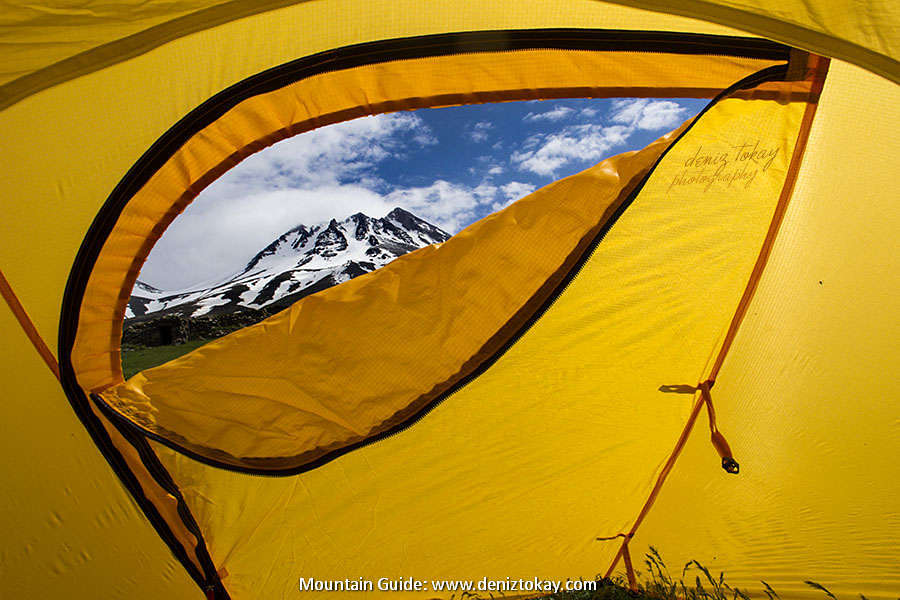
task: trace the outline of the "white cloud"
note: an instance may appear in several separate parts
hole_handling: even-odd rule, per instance
[[[501,186],[501,191],[508,200],[516,200],[531,193],[536,189],[534,185],[517,181],[513,181]]]
[[[686,109],[675,102],[643,99],[624,99],[613,102],[611,120],[616,123],[620,123],[643,130],[656,130],[674,127],[683,120]]]
[[[592,124],[566,126],[558,132],[550,134],[537,134],[527,140],[522,151],[514,152],[510,161],[520,169],[540,175],[551,175],[558,169],[569,162],[595,160],[602,158],[614,147],[626,143],[630,133],[626,126],[614,126],[604,127]]]
[[[388,194],[385,198],[389,205],[402,207],[451,233],[455,233],[464,225],[470,222],[483,211],[478,209],[491,202],[496,195],[498,187],[485,183],[472,187],[453,183],[443,180],[438,180],[427,186],[399,189]]]
[[[289,189],[298,187],[331,184],[342,181],[356,181],[375,165],[391,156],[402,156],[411,149],[437,143],[434,136],[419,116],[411,113],[393,113],[362,118],[314,130],[283,141],[244,160],[238,169],[232,169],[203,192],[204,197],[227,198],[262,189]]]
[[[488,121],[480,121],[465,127],[465,135],[472,141],[478,143],[482,143],[488,140],[489,136],[489,131],[494,128],[493,124]]]
[[[503,196],[503,200],[493,203],[491,207],[492,211],[498,211],[508,206],[517,200],[533,192],[536,188],[534,185],[516,181],[512,181],[499,187]]]
[[[532,112],[527,113],[523,119],[523,120],[528,122],[545,121],[555,122],[570,117],[575,111],[571,108],[563,106],[558,106],[550,110],[538,113]]]
[[[487,173],[488,175],[493,176],[502,174],[504,172],[504,168],[503,167],[499,165],[495,165],[490,168]]]
[[[672,101],[640,99],[624,99],[613,102],[610,120],[614,125],[604,126],[594,123],[566,126],[557,132],[536,134],[527,139],[520,150],[513,153],[510,159],[519,169],[543,176],[554,175],[558,169],[572,163],[598,160],[607,155],[611,149],[625,144],[636,130],[657,130],[675,127],[683,119],[687,109]],[[539,120],[556,121],[563,119],[575,119],[576,113],[574,109],[561,106],[542,113],[527,113],[525,120],[535,121]],[[599,114],[595,108],[583,108],[577,112],[577,117],[592,118]]]
[[[583,108],[577,111],[572,108],[564,106],[557,106],[552,109],[542,112],[529,112],[522,119],[527,122],[535,122],[542,121],[557,122],[563,120],[574,118],[576,115],[583,118],[591,118],[596,117],[599,113],[598,109],[590,108]]]
[[[384,195],[385,184],[371,173],[372,168],[388,157],[402,157],[407,152],[436,143],[434,136],[418,115],[410,113],[393,113],[358,119],[308,132],[283,141],[248,158],[211,185],[171,225],[153,249],[141,273],[141,279],[164,289],[172,289],[194,284],[200,279],[211,280],[229,275],[242,267],[247,259],[286,230],[300,223],[312,224],[332,218],[343,218],[360,211],[375,217],[383,216],[394,206]]]

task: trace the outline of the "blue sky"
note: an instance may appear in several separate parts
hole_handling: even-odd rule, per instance
[[[358,119],[295,136],[251,156],[204,190],[166,232],[151,253],[139,279],[163,289],[177,289],[217,281],[241,269],[248,259],[280,234],[301,223],[310,225],[360,212],[379,218],[398,205],[452,233],[553,181],[590,167],[608,156],[643,147],[700,111],[707,101],[690,99],[574,99],[478,105],[395,113]]]

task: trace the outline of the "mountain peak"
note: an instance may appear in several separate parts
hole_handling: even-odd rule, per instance
[[[386,216],[389,217],[412,217],[419,218],[410,212],[398,206],[392,209]]]
[[[284,307],[304,296],[374,270],[409,252],[428,245],[446,241],[451,235],[401,207],[395,207],[384,217],[375,219],[359,211],[341,220],[335,219],[311,225],[299,224],[282,234],[253,257],[241,272],[217,284],[188,292],[171,293],[158,290],[139,282],[129,305],[128,318],[143,317],[157,313],[178,313],[189,317],[239,311],[249,309]]]
[[[146,292],[155,293],[161,293],[161,290],[151,285],[139,280],[135,280],[135,288]]]
[[[403,228],[409,231],[418,231],[430,238],[441,238],[434,241],[444,241],[450,237],[449,233],[408,211],[400,207],[396,207],[386,215],[385,220],[392,220],[396,222]]]

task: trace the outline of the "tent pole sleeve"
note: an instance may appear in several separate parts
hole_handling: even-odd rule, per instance
[[[741,324],[756,290],[772,249],[792,194],[810,131],[829,65],[829,59],[811,55],[808,68],[812,71],[812,87],[809,99],[801,124],[797,140],[786,176],[785,182],[768,231],[746,287],[709,375],[709,381],[714,383]]]
[[[27,336],[38,353],[56,378],[58,381],[60,378],[59,366],[56,358],[50,350],[42,338],[1,270],[0,271],[0,293],[8,305]]]

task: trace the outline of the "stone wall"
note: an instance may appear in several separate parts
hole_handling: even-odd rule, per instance
[[[190,318],[177,314],[162,315],[154,318],[125,321],[122,342],[124,346],[156,346],[180,344],[197,339],[210,340],[256,323],[271,315],[267,310],[254,311],[248,310],[239,312]]]

